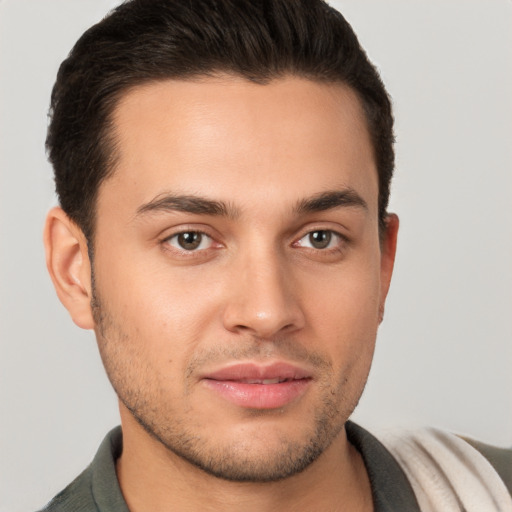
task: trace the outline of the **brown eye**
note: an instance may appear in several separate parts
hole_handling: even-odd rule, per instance
[[[202,238],[202,234],[195,232],[188,232],[184,233],[180,233],[177,238],[177,241],[181,248],[188,250],[192,250],[197,249],[200,245]]]
[[[212,239],[207,235],[203,233],[194,231],[190,231],[186,232],[182,232],[172,236],[167,241],[170,245],[178,249],[186,251],[194,251],[199,250],[206,249],[210,247],[212,243]]]
[[[343,246],[344,241],[344,237],[335,231],[329,230],[315,230],[306,234],[294,244],[295,246],[318,250],[334,249],[334,248]]]
[[[330,246],[332,238],[333,233],[330,231],[326,231],[323,230],[319,231],[315,231],[308,234],[309,242],[311,246],[317,249],[324,249]]]

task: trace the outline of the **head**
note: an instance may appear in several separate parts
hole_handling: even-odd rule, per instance
[[[48,144],[62,208],[50,214],[46,230],[48,267],[60,297],[78,326],[94,329],[106,371],[120,399],[123,428],[127,439],[142,431],[167,453],[222,479],[257,482],[282,479],[301,471],[326,454],[337,441],[365,386],[393,265],[398,220],[385,213],[393,164],[391,108],[385,89],[345,20],[321,1],[279,1],[265,2],[137,0],[123,4],[108,17],[84,34],[60,69],[53,95]]]
[[[96,200],[100,184],[116,170],[116,142],[112,124],[112,116],[119,101],[128,91],[138,85],[170,79],[189,79],[227,73],[261,84],[289,75],[324,83],[343,83],[355,91],[362,104],[376,162],[379,184],[379,220],[381,230],[385,228],[385,218],[394,163],[392,110],[388,96],[377,72],[366,56],[349,24],[340,13],[322,1],[288,0],[254,2],[248,1],[203,1],[185,2],[165,0],[132,0],[121,5],[102,21],[85,32],[61,66],[52,95],[47,145],[50,160],[54,167],[56,188],[61,206],[67,215],[82,229],[92,249],[95,222]]]

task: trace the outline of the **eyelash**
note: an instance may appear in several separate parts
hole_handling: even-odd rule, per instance
[[[186,229],[173,234],[163,239],[162,242],[165,246],[170,246],[173,248],[166,247],[167,250],[172,251],[177,251],[182,254],[188,257],[194,257],[198,253],[209,250],[211,247],[204,248],[200,249],[195,248],[192,250],[188,250],[182,247],[178,247],[171,244],[171,240],[177,239],[181,236],[189,234],[198,235],[202,237],[206,237],[210,240],[210,244],[215,244],[215,241],[213,237],[207,233],[203,231],[195,229]],[[199,243],[199,247],[203,243],[203,239]]]
[[[327,229],[314,229],[316,230],[311,230],[306,233],[292,245],[301,247],[317,251],[325,252],[329,252],[335,250],[339,250],[339,245],[348,242],[347,238],[341,234],[333,230]],[[315,234],[317,235],[321,233],[323,236],[327,236],[326,245],[325,247],[314,247],[315,242],[319,242],[314,240],[313,239]],[[310,243],[313,247],[304,246],[301,242],[305,240]],[[335,246],[330,248],[330,246],[333,241],[335,242]],[[324,241],[322,238],[320,242],[321,245]]]
[[[204,231],[196,229],[185,229],[164,238],[161,242],[165,249],[173,252],[177,252],[186,257],[199,257],[212,249],[216,243],[219,249],[223,245],[219,243],[213,237]],[[349,244],[349,239],[344,235],[332,229],[318,228],[309,230],[303,234],[290,245],[293,247],[301,247],[306,250],[318,253],[330,254],[342,251],[342,246]],[[311,236],[316,233],[327,233],[329,236],[328,244],[330,244],[333,237],[338,240],[334,247],[317,248],[301,245],[300,242],[306,238]],[[175,239],[186,234],[200,235],[202,238],[199,242],[198,246],[189,250],[171,244],[171,240]],[[205,248],[199,248],[204,241],[203,237],[207,237],[210,241],[209,246]]]

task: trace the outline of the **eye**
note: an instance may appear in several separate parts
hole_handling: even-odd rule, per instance
[[[319,250],[328,249],[333,248],[339,245],[342,240],[342,236],[330,230],[316,230],[308,233],[296,243],[301,247],[307,247]]]
[[[184,251],[195,251],[207,249],[211,247],[213,243],[213,239],[204,233],[196,231],[187,231],[185,232],[178,233],[166,239],[166,243],[179,250]]]

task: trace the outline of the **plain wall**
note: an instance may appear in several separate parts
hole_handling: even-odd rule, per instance
[[[502,445],[512,445],[512,47],[512,2],[504,0],[489,2],[469,0],[393,0],[340,0],[334,3],[353,25],[369,55],[381,71],[395,105],[397,142],[397,167],[390,208],[401,216],[401,229],[395,274],[370,380],[354,419],[373,429],[396,425],[429,424]],[[103,371],[92,334],[75,327],[56,297],[46,273],[41,233],[46,210],[54,203],[51,169],[45,158],[44,142],[50,91],[59,65],[79,35],[116,3],[104,0],[0,0],[0,508],[1,512],[37,509],[60,490],[89,463],[107,430],[118,423],[116,400]]]

